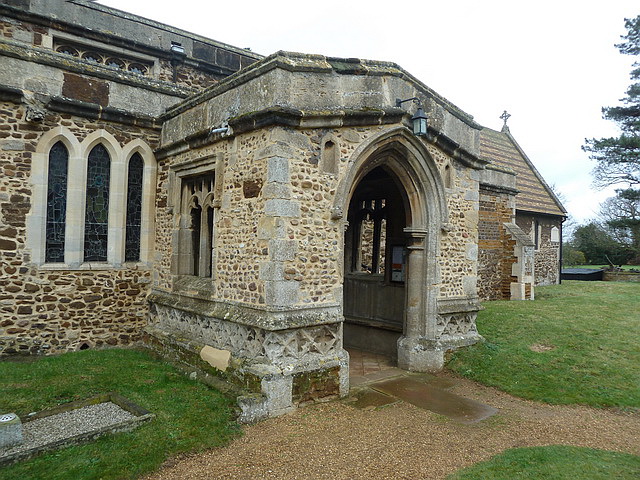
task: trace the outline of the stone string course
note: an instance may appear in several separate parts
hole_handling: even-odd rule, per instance
[[[53,43],[52,38],[55,34],[55,30],[39,26],[10,19],[2,19],[0,22],[0,36],[13,40],[17,40],[38,47],[50,48]],[[185,64],[180,64],[177,70],[176,85],[193,89],[194,91],[209,87],[224,78],[224,76],[206,72]],[[157,59],[157,69],[152,69],[145,77],[153,78],[168,83],[173,83],[174,73],[169,60]],[[48,42],[44,40],[48,37]],[[244,62],[249,61],[245,59]]]
[[[25,106],[8,103],[0,103],[0,355],[23,353],[54,353],[96,346],[127,345],[140,339],[140,330],[146,322],[147,306],[145,300],[150,288],[151,278],[149,269],[139,265],[134,268],[74,271],[45,269],[32,265],[30,252],[25,248],[26,218],[31,208],[30,199],[32,192],[30,181],[32,156],[41,135],[58,125],[64,125],[81,140],[89,133],[104,128],[123,144],[138,138],[154,143],[158,140],[157,133],[135,127],[123,127],[100,122],[93,122],[69,115],[47,114],[43,123],[30,123],[25,121]]]

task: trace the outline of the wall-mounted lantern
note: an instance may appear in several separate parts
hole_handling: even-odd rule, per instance
[[[428,118],[423,109],[421,103],[420,99],[413,97],[405,100],[396,99],[396,106],[401,107],[402,103],[412,101],[418,105],[418,109],[411,119],[413,126],[413,133],[417,136],[425,136],[427,133],[427,124]]]

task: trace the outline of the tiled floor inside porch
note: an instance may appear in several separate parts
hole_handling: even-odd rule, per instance
[[[397,368],[395,359],[384,355],[372,353],[350,348],[347,348],[350,358],[350,385],[355,386],[396,376],[401,375],[406,371]]]

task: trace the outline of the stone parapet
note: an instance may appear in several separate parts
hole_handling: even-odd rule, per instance
[[[410,98],[418,96],[423,99],[423,106],[430,119],[434,139],[442,143],[452,142],[462,150],[477,158],[480,126],[473,122],[472,118],[422,84],[394,63],[338,59],[320,56],[279,52],[255,64],[174,108],[163,117],[165,124],[162,143],[164,148],[191,136],[198,132],[190,122],[185,122],[182,117],[188,117],[197,111],[207,120],[206,125],[220,125],[264,109],[263,105],[278,106],[282,113],[292,109],[307,112],[335,112],[364,111],[354,115],[346,115],[350,120],[364,122],[369,113],[395,107],[396,97]],[[311,121],[310,127],[316,126],[312,115],[307,121]],[[340,92],[351,92],[346,97]],[[313,95],[305,95],[310,91],[314,91]],[[477,159],[480,164],[487,163]]]

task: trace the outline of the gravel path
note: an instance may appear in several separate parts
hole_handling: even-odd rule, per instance
[[[463,425],[449,419],[402,402],[377,409],[359,410],[342,401],[338,401],[301,408],[290,414],[244,428],[245,434],[226,447],[171,460],[161,470],[146,478],[150,480],[217,479],[440,479],[460,468],[485,460],[508,448],[560,444],[606,449],[640,455],[640,413],[633,414],[575,406],[554,406],[522,400],[464,379],[456,379],[457,384],[449,391],[500,408],[498,414],[477,424]]]
[[[84,433],[113,425],[136,417],[112,402],[104,402],[49,416],[23,423],[23,444],[0,450],[0,457],[9,455]]]

